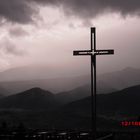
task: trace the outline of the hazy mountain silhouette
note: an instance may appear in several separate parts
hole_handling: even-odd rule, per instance
[[[71,93],[72,94],[79,92],[80,88],[84,89],[85,92],[84,95],[88,96],[89,94],[86,93],[88,91],[90,90],[90,84],[87,84],[90,80],[89,76],[81,76],[77,77],[61,78],[52,79],[48,79],[25,81],[18,81],[4,82],[0,82],[0,85],[4,87],[8,91],[4,91],[3,94],[8,95],[8,94],[12,94],[24,91],[34,87],[39,87],[43,89],[48,90],[52,92],[63,92],[62,94],[63,96],[63,93],[67,93],[67,91]],[[117,90],[107,85],[106,83],[99,81],[98,84],[98,89],[99,89],[98,93],[108,93],[114,91],[116,91]],[[81,92],[81,95],[79,96],[83,97]]]
[[[0,87],[0,98],[4,97],[5,95],[8,91],[1,86]]]
[[[47,90],[54,92],[58,92],[67,91],[77,87],[85,84],[88,82],[89,82],[90,77],[86,75],[87,76],[78,76],[72,76],[71,71],[68,67],[64,68],[64,66],[58,65],[60,66],[56,68],[56,66],[47,66],[39,64],[40,65],[34,65],[18,67],[13,68],[0,72],[0,86],[4,87],[4,88],[8,91],[3,93],[6,94],[12,94],[24,91],[25,90],[35,87],[40,87]]]
[[[10,81],[0,82],[0,86],[4,87],[8,91],[3,93],[6,95],[8,95],[24,91],[25,90],[27,90],[34,87],[39,87],[43,89],[48,90],[52,92],[58,93],[59,92],[68,91],[83,85],[89,82],[90,77],[88,76],[79,76],[75,77],[60,78],[48,79],[38,79],[23,81]]]
[[[66,77],[62,74],[59,78],[55,78],[58,77],[51,74],[50,75],[51,71],[57,71],[55,70],[57,69],[53,70],[45,67],[44,69],[41,67],[35,68],[37,67],[22,67],[20,68],[16,68],[5,71],[4,72],[0,72],[0,86],[4,88],[5,90],[2,94],[4,93],[5,95],[17,93],[35,87],[39,87],[43,89],[48,90],[55,93],[63,92],[67,91],[71,91],[76,88],[85,85],[90,84],[90,75],[70,77]],[[140,73],[140,69],[137,69],[129,67],[120,71],[113,72],[100,75],[98,75],[97,79],[99,87],[97,88],[99,89],[98,93],[107,93],[114,90],[118,90],[132,86],[140,84],[140,76],[139,78]]]
[[[35,128],[40,127],[45,127],[51,128],[52,126],[58,128],[80,128],[78,129],[90,128],[91,120],[91,100],[90,96],[76,101],[71,102],[67,104],[60,104],[57,100],[56,95],[53,95],[51,92],[43,90],[39,88],[34,88],[24,92],[6,97],[2,99],[0,99],[0,103],[1,113],[0,119],[1,121],[4,117],[5,118],[10,122],[16,122],[18,117],[18,120],[22,121],[30,126],[30,125]],[[124,117],[135,117],[139,116],[140,112],[139,105],[140,107],[140,85],[130,87],[122,90],[108,94],[101,94],[97,95],[97,105],[98,117],[97,122],[99,127],[107,129],[108,128],[119,127],[119,122],[117,121],[118,119],[123,120]],[[9,109],[13,108],[13,111],[8,110],[4,111],[3,110],[8,108]],[[16,111],[17,109],[21,109],[20,112]],[[113,117],[113,119],[110,118]]]
[[[107,95],[108,96],[102,95],[101,94],[98,98],[98,103],[99,109],[98,107],[99,112],[104,112],[109,113],[115,115],[125,115],[123,116],[127,115],[134,116],[140,115],[140,85],[135,86],[131,87],[130,87],[117,92],[112,93]]]
[[[85,99],[67,104],[62,104],[58,101],[57,101],[55,97],[57,95],[53,95],[51,92],[43,90],[39,88],[34,88],[29,90],[28,90],[21,93],[9,96],[2,99],[0,99],[0,114],[1,112],[0,118],[0,122],[4,119],[6,119],[11,125],[14,121],[13,125],[17,124],[21,122],[25,123],[28,127],[37,128],[51,128],[52,126],[55,128],[62,129],[66,129],[70,128],[75,129],[90,129],[91,125],[91,118],[90,103],[88,99],[85,105]],[[111,120],[109,120],[98,116],[99,123],[101,127],[105,127],[106,128],[111,126],[115,123]]]
[[[67,77],[67,73],[68,71],[71,76],[71,70],[68,68],[67,67],[65,68],[60,65],[58,66],[60,67],[52,66],[53,65],[49,66],[48,66],[39,64],[37,65],[29,65],[18,67],[11,68],[7,70],[0,72],[0,81],[24,81],[38,79],[52,79],[56,78]],[[66,73],[65,71],[66,69]]]
[[[100,79],[105,83],[109,85],[109,86],[114,88],[117,89],[123,89],[131,86],[138,85],[140,84],[140,69],[132,68],[133,67],[128,67],[124,69],[119,71],[109,73],[103,74],[98,77]]]
[[[39,109],[39,110],[46,109],[51,109],[59,105],[58,101],[56,101],[55,97],[51,92],[43,90],[39,88],[32,88],[32,89],[25,91],[24,92],[13,95],[0,99],[0,108],[4,108],[19,109],[36,109],[34,110]]]
[[[73,101],[73,102],[68,105],[71,109],[71,111],[74,109],[79,108],[76,110],[81,110],[85,109],[86,111],[90,111],[90,97],[84,98],[84,97],[88,96],[89,88],[81,87],[69,92],[56,95],[51,93],[51,92],[43,90],[39,88],[33,88],[29,90],[13,95],[0,99],[0,108],[30,109],[39,109],[37,110],[44,109],[51,109],[57,107],[61,104],[66,103]],[[139,115],[140,113],[140,107],[139,109],[140,103],[140,85],[136,86],[135,86],[124,89],[120,91],[115,92],[108,94],[98,94],[97,99],[98,112],[113,115],[117,114],[120,115]],[[79,101],[74,101],[77,99]],[[69,110],[69,108],[66,109]]]
[[[138,85],[136,86],[130,87],[117,92],[109,93],[111,94],[101,94],[97,95],[97,109],[98,113],[103,115],[110,116],[130,116],[139,116],[140,114],[140,85]],[[70,112],[77,111],[86,112],[87,115],[90,112],[91,108],[91,98],[89,97],[67,104],[64,109]]]
[[[89,84],[87,85],[81,86],[70,91],[60,93],[56,94],[56,98],[61,101],[61,102],[66,103],[82,99],[83,98],[87,97],[91,95],[91,88]],[[99,94],[104,93],[110,93],[116,91],[116,90],[108,86],[102,82],[99,81],[97,85],[98,92]]]

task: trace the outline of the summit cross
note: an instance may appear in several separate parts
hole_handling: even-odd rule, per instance
[[[91,39],[91,49],[89,50],[79,50],[73,51],[73,55],[85,55],[90,56],[91,60],[91,113],[92,117],[91,115],[92,123],[91,125],[92,129],[92,134],[93,140],[96,140],[96,130],[97,132],[96,119],[97,115],[95,114],[97,114],[96,109],[96,98],[97,90],[96,75],[96,56],[99,55],[110,55],[114,54],[114,50],[110,49],[106,50],[97,50],[96,47],[96,29],[95,27],[91,27],[91,34],[90,32],[91,36],[90,35]],[[94,69],[94,74],[93,71],[93,67]],[[93,43],[93,39],[94,37],[94,41]],[[94,83],[94,87],[93,85]]]

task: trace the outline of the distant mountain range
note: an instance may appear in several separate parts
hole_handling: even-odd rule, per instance
[[[105,83],[111,87],[119,90],[122,89],[132,86],[139,85],[140,83],[140,69],[132,68],[133,67],[128,67],[124,69],[119,71],[108,73],[103,74],[98,77],[101,81]]]
[[[48,80],[47,76],[50,72],[47,73],[47,68],[44,68],[44,70],[37,68],[39,69],[34,68],[35,70],[22,67],[24,68],[16,68],[9,70],[0,73],[0,86],[5,90],[1,90],[0,93],[4,95],[8,95],[18,93],[29,89],[35,87],[39,87],[50,91],[54,93],[57,93],[69,91],[73,92],[73,89],[75,89],[82,86],[85,87],[89,87],[90,83],[90,75],[71,77],[63,77],[63,75],[60,76],[62,77],[56,78],[49,78]],[[103,74],[97,76],[98,86],[98,93],[108,93],[132,86],[140,84],[140,69],[130,68],[128,66],[128,68],[118,71],[110,73]],[[38,75],[35,80],[35,75],[37,75],[38,73]],[[46,75],[42,76],[44,72]],[[63,95],[63,94],[64,93],[60,94]]]
[[[37,64],[39,65],[34,65],[18,67],[13,68],[0,72],[0,86],[1,86],[7,90],[7,94],[12,94],[16,93],[21,92],[30,88],[36,87],[40,87],[44,89],[49,90],[56,93],[66,91],[68,91],[82,85],[89,83],[90,77],[91,76],[85,75],[82,76],[77,72],[76,76],[72,74],[72,72],[70,68],[69,67],[65,67],[60,65],[56,68],[57,67],[52,65],[46,66],[47,65]]]
[[[60,96],[58,99],[58,96],[48,91],[38,88],[33,88],[23,92],[6,97],[0,98],[0,122],[6,119],[9,123],[16,122],[14,123],[23,122],[31,127],[35,127],[50,128],[54,127],[59,128],[78,128],[85,129],[90,128],[91,118],[91,98],[89,97],[84,98],[83,94],[87,91],[83,89],[79,87],[80,88],[75,91],[78,96],[83,96],[83,98],[79,99],[70,92],[71,94],[68,93],[64,96]],[[126,118],[138,118],[140,114],[140,85],[136,86],[130,87],[119,91],[108,94],[101,94],[97,95],[97,122],[100,127],[106,129],[121,127],[119,125],[120,121]],[[68,97],[75,101],[69,102]],[[67,100],[67,102],[61,101],[63,100]]]
[[[10,108],[15,109],[13,108],[20,109],[32,109],[39,110],[44,109],[46,110],[54,108],[64,104],[68,105],[73,106],[72,108],[76,109],[78,105],[81,109],[90,110],[90,90],[88,86],[89,85],[85,86],[80,87],[68,92],[58,93],[60,94],[54,94],[48,91],[44,90],[40,88],[33,88],[23,92],[16,94],[4,97],[3,95],[1,99],[0,100],[0,108]],[[135,115],[139,115],[140,113],[140,108],[139,110],[140,104],[140,84],[136,86],[130,87],[122,90],[106,94],[98,94],[97,97],[97,102],[98,112],[101,113],[109,114],[114,115],[118,114],[119,115],[131,115],[129,114]]]
[[[70,67],[65,67],[60,65],[56,67],[57,66],[48,65],[50,66],[46,65],[39,64],[37,65],[30,65],[18,67],[11,68],[7,70],[0,72],[0,80],[1,82],[6,81],[29,81],[27,80],[31,81],[37,79],[37,80],[42,79],[55,79],[63,77],[63,78],[68,77],[68,73],[69,75],[73,75],[70,73],[72,73],[70,69],[68,68]]]
[[[44,97],[44,102],[48,102],[50,99],[50,102],[55,102],[56,104],[56,100],[63,103],[67,103],[79,100],[84,98],[90,96],[90,85],[86,84],[88,85],[80,86],[72,90],[59,93],[55,95],[52,93],[48,91],[40,89],[41,88],[33,88],[24,92],[22,92],[19,94],[14,94],[14,95],[3,98],[0,101],[0,106],[6,102],[5,105],[9,102],[14,102],[18,99],[19,101],[17,102],[21,103],[23,99],[26,101],[26,105],[28,106],[27,102],[28,98],[32,100],[28,102],[31,103],[36,102],[39,97],[33,97],[39,95],[40,95],[41,98]],[[137,108],[135,104],[136,102],[136,100],[138,105],[139,105],[137,99],[138,101],[139,97],[139,86],[135,86],[130,88],[126,88],[125,90],[116,91],[115,93],[115,90],[110,88],[105,88],[108,86],[103,87],[103,86],[101,87],[98,86],[99,92],[100,93],[108,93],[108,95],[103,95],[105,94],[98,95],[100,107],[102,106],[108,108],[106,107],[111,105],[109,104],[114,104],[114,105],[110,107],[115,107],[116,104],[119,109],[121,105],[122,107],[121,109],[123,109],[123,106],[126,104],[126,106],[129,106],[131,102],[130,101],[132,101],[133,105],[135,105],[135,108]],[[5,87],[4,89],[2,85],[0,88],[1,91],[0,93],[0,97],[3,97],[3,93],[2,95],[1,92],[5,92],[6,92]],[[124,71],[133,71],[131,70],[133,69],[128,69]],[[45,99],[49,98],[49,100],[48,101]],[[100,85],[105,85],[104,83]],[[122,94],[125,92],[127,94]],[[133,77],[134,76],[130,77],[132,79]],[[17,84],[18,86],[18,82],[16,82]],[[115,108],[112,109],[113,111]],[[102,87],[104,88],[102,90]],[[104,109],[105,108],[101,109],[104,110]],[[135,110],[134,108],[133,111]],[[128,73],[130,72],[126,72]],[[132,75],[134,75],[133,73]],[[121,80],[120,82],[122,82]],[[133,102],[132,100],[133,98]],[[129,101],[127,100],[131,100]],[[11,106],[10,104],[9,106]],[[138,75],[138,72],[137,73]],[[127,78],[128,80],[128,77]],[[118,83],[119,85],[119,82]],[[110,93],[112,94],[109,94]],[[118,103],[120,104],[117,104]],[[130,110],[130,107],[129,108]]]
[[[89,81],[90,77],[88,76],[80,76],[76,77],[59,78],[49,79],[38,79],[30,80],[22,81],[24,80],[18,81],[6,81],[0,82],[0,86],[4,88],[6,90],[2,92],[3,94],[8,95],[17,93],[30,89],[30,88],[39,87],[43,89],[48,90],[52,92],[57,93],[65,91],[68,91],[78,87],[86,84],[90,82]]]
[[[75,92],[76,94],[79,87],[87,91],[88,91],[88,95],[84,94],[85,97],[85,95],[87,96],[89,95],[90,87],[90,77],[88,76],[80,76],[78,77],[60,78],[52,79],[48,79],[25,81],[16,81],[4,82],[0,82],[0,86],[4,88],[3,92],[2,93],[6,95],[14,94],[26,90],[31,89],[29,88],[39,87],[43,89],[48,90],[54,93],[58,93],[62,92],[62,94],[70,91],[71,93],[71,94]],[[113,91],[115,91],[117,90],[107,85],[106,83],[99,81],[98,84],[98,93],[109,93]]]
[[[4,94],[8,92],[8,91],[2,87],[0,85],[0,98],[4,97],[6,95]]]
[[[44,65],[33,65],[29,66],[26,66],[14,68],[9,69],[2,72],[0,72],[0,87],[3,87],[6,91],[7,92],[2,92],[6,95],[13,94],[24,91],[31,88],[36,87],[40,87],[42,88],[56,93],[64,91],[68,91],[89,82],[90,77],[86,75],[87,76],[69,76],[72,75],[71,72],[71,71],[68,67],[64,68],[65,67],[59,66],[56,70],[56,67],[52,66],[49,67]]]
[[[106,96],[104,95],[100,95],[98,98],[98,111],[106,114],[108,113],[115,116],[115,115],[128,116],[140,116],[140,85],[135,86],[131,87],[130,87],[117,92],[111,93]]]
[[[82,99],[91,95],[91,87],[88,83],[88,85],[81,86],[72,90],[56,94],[56,98],[59,100],[64,103],[68,103],[74,101]],[[97,87],[98,91],[97,93],[99,94],[104,93],[110,93],[116,91],[116,90],[112,88],[107,86],[107,85],[102,82],[99,82]]]
[[[0,121],[1,123],[4,119],[10,123],[16,123],[23,122],[31,127],[45,127],[49,128],[53,126],[53,127],[62,128],[71,128],[90,129],[91,116],[90,111],[89,109],[85,110],[82,105],[78,110],[77,106],[79,103],[79,101],[75,101],[75,103],[64,104],[60,98],[58,99],[56,95],[51,93],[51,92],[43,90],[39,88],[33,88],[26,91],[16,94],[5,97],[1,99],[0,100]],[[107,125],[109,122],[110,126],[113,122],[100,117],[98,117],[99,120]],[[75,100],[78,98],[76,97],[77,98],[73,100]],[[80,95],[80,93],[77,94]]]
[[[90,93],[88,86],[84,87],[80,87],[66,93],[54,94],[48,91],[38,88],[33,88],[23,92],[16,94],[4,97],[0,100],[0,108],[21,108],[26,109],[30,108],[41,109],[48,109],[49,106],[57,106],[60,102],[62,106],[62,104],[66,104],[70,103],[71,105],[76,103],[76,104],[81,102],[80,106],[83,108],[89,106],[90,102],[89,91]],[[140,105],[140,84],[136,86],[130,87],[119,91],[113,92],[109,94],[101,94],[97,95],[97,100],[99,112],[103,112],[108,111],[112,112],[117,111],[121,113],[122,112],[130,113],[128,112],[136,113],[140,111],[139,107]]]
[[[47,110],[58,107],[61,104],[55,99],[55,95],[48,91],[43,90],[39,88],[32,88],[32,89],[25,91],[24,92],[13,95],[0,99],[0,108],[4,109],[9,108],[7,109],[11,109],[28,110]]]
[[[119,91],[108,94],[101,94],[97,95],[97,108],[98,114],[108,116],[115,116],[118,117],[119,115],[121,120],[121,117],[136,116],[140,116],[140,85],[138,85],[136,86],[130,87]],[[72,112],[74,110],[78,111],[79,110],[87,112],[90,112],[91,108],[91,99],[90,97],[86,97],[86,98],[70,103],[65,106],[65,110]]]

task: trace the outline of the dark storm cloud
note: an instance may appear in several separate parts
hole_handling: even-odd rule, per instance
[[[136,0],[104,0],[73,0],[68,2],[68,1],[64,3],[65,7],[67,6],[67,8],[65,8],[65,11],[69,14],[74,14],[74,13],[78,16],[88,18],[97,16],[101,14],[103,14],[107,12],[118,12],[122,14],[122,15],[135,14],[139,13],[140,9],[140,1]]]
[[[123,15],[135,15],[133,14],[139,15],[140,11],[140,1],[138,0],[1,0],[0,3],[0,14],[1,20],[4,20],[18,23],[25,24],[35,21],[34,20],[33,16],[38,15],[38,5],[46,6],[50,5],[51,6],[57,7],[61,7],[66,15],[70,15],[78,17],[85,19],[95,17],[99,15],[103,14],[107,12],[117,12]]]
[[[18,37],[22,37],[28,35],[28,32],[23,29],[20,27],[16,27],[9,29],[9,35],[11,36]]]
[[[130,15],[137,14],[137,16],[140,12],[140,1],[138,0],[31,0],[41,4],[42,2],[43,6],[45,3],[49,5],[56,6],[61,6],[63,9],[66,15],[70,15],[77,16],[81,18],[90,18],[103,14],[107,12],[117,12],[123,15]]]
[[[0,16],[1,22],[8,21],[15,23],[15,22],[18,23],[26,24],[32,22],[33,22],[33,17],[35,13],[36,15],[36,12],[35,7],[34,9],[32,5],[31,7],[31,3],[30,3],[26,0],[0,0]]]

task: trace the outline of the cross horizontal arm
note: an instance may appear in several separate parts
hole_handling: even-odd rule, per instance
[[[110,55],[114,54],[114,50],[110,49],[108,50],[97,50],[93,52],[97,55]]]
[[[91,55],[91,50],[81,50],[79,51],[73,51],[73,55]]]

